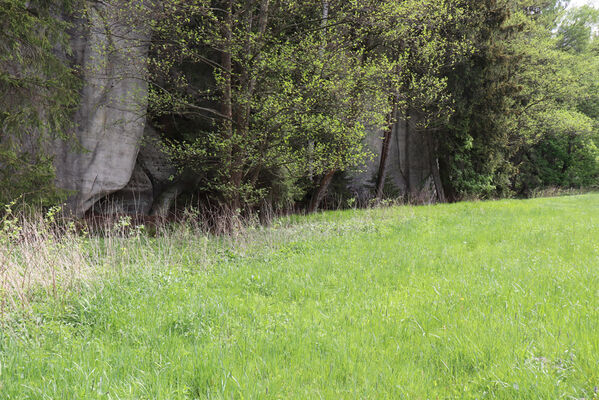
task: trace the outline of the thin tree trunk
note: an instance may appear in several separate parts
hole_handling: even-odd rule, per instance
[[[237,163],[239,156],[239,150],[233,138],[234,134],[232,84],[233,73],[232,56],[233,35],[232,31],[233,25],[233,0],[226,1],[226,10],[225,20],[223,28],[224,44],[224,48],[222,52],[222,64],[224,72],[222,112],[225,118],[224,123],[224,135],[225,139],[231,141],[231,145],[226,166],[229,170],[229,183],[232,187],[230,207],[234,210],[240,208],[240,190],[241,184],[240,179],[240,172]]]
[[[262,0],[258,18],[258,35],[255,41],[257,48],[252,47],[253,43],[249,42],[246,51],[249,57],[253,51],[256,66],[261,58],[261,47],[263,43],[263,39],[269,22],[269,14],[270,0]],[[256,71],[248,70],[244,72],[245,76],[249,77],[248,81],[243,80],[245,85],[247,82],[247,98],[244,106],[243,119],[241,122],[243,125],[242,131],[243,135],[248,135],[250,131],[250,122],[252,106],[252,100],[257,84],[257,75]],[[244,174],[242,171],[239,179],[241,184],[245,175],[251,172],[252,176],[250,180],[251,187],[254,187],[259,175],[261,169],[258,165],[254,171],[248,171]],[[248,32],[248,38],[251,37],[251,26],[254,25],[250,22],[248,25],[250,28],[250,32]],[[263,155],[264,149],[260,148],[259,152]],[[238,161],[243,165],[243,157]],[[241,149],[239,149],[240,154],[241,156]]]
[[[389,155],[391,146],[391,142],[393,134],[393,129],[395,125],[397,112],[398,102],[397,96],[394,96],[392,109],[388,116],[387,123],[387,127],[384,135],[382,147],[376,186],[376,198],[380,201],[383,196],[383,191],[386,177],[387,165]]]
[[[222,113],[225,119],[224,122],[224,134],[227,139],[231,138],[233,133],[232,108],[232,56],[231,52],[232,48],[232,9],[233,1],[229,0],[227,4],[227,11],[224,28],[225,47],[222,53],[222,61],[221,61],[224,72],[223,94]]]
[[[150,213],[151,216],[156,216],[162,218],[166,218],[169,212],[176,200],[178,196],[185,188],[185,184],[182,182],[178,182],[171,185],[165,190],[154,200]]]
[[[308,208],[308,213],[313,213],[317,211],[320,204],[326,193],[334,175],[336,170],[332,169],[327,172],[322,178],[319,186],[316,192],[313,196],[311,200],[310,204]]]
[[[411,132],[408,120],[409,116],[409,112],[406,112],[405,117],[405,156],[406,160],[405,163],[406,171],[405,169],[406,183],[406,188],[405,199],[410,202],[414,184],[411,174],[412,172],[411,163],[413,158],[411,153],[412,147],[410,143],[411,139]]]
[[[242,204],[240,191],[243,184],[245,175],[244,166],[247,152],[246,152],[242,143],[247,141],[250,130],[250,122],[253,96],[257,83],[257,78],[256,71],[252,70],[252,66],[243,66],[240,75],[240,90],[245,97],[244,101],[240,104],[236,103],[235,111],[234,126],[234,132],[242,142],[234,141],[232,148],[232,159],[230,175],[230,183],[233,188],[231,208],[235,211],[241,208]],[[253,15],[252,11],[249,13],[247,23],[248,30],[247,35],[248,39],[244,49],[248,58],[254,58],[254,63],[258,65],[261,57],[261,46],[267,28],[270,0],[262,0],[258,18],[258,35],[255,42],[249,39],[252,37]],[[227,17],[227,23],[232,23],[231,13]],[[233,113],[233,99],[231,99],[231,113]],[[255,182],[255,178],[252,182],[252,187]]]
[[[260,46],[265,34],[268,23],[268,17],[270,2],[270,0],[263,0],[261,6],[259,18],[258,29],[258,37],[256,41],[258,44]],[[255,89],[257,75],[253,74],[250,80],[249,85],[248,92],[251,96]],[[258,53],[255,58],[255,63],[258,64],[261,57],[261,53]]]
[[[327,39],[326,30],[328,24],[329,6],[329,0],[323,0],[322,3],[321,28],[321,41],[319,51],[319,55],[321,59],[324,58],[324,54],[326,47],[326,43]],[[314,181],[314,175],[313,170],[312,163],[314,148],[314,140],[309,139],[308,144],[308,175],[311,181]]]
[[[438,157],[438,147],[433,137],[431,131],[426,132],[427,138],[431,173],[435,187],[437,196],[437,200],[442,203],[447,203],[446,198],[443,187],[439,168]]]
[[[321,34],[322,36],[321,41],[321,45],[319,50],[319,54],[321,58],[324,56],[324,51],[326,46],[327,40],[327,30],[329,11],[329,0],[323,0],[322,5],[322,10],[321,27],[322,31]]]
[[[392,134],[392,127],[388,127],[386,130],[384,135],[380,159],[376,185],[376,198],[379,202],[382,198],[384,193],[384,187],[386,178],[387,162],[388,157],[390,150],[390,145]]]
[[[441,203],[446,203],[447,201],[442,183],[438,162],[438,158],[435,156],[431,158],[431,170],[437,194],[438,201]]]
[[[446,159],[439,157],[437,161],[439,168],[439,174],[441,181],[446,202],[453,202],[457,200],[457,196],[454,191],[453,187],[451,185],[451,181],[449,173],[449,165]]]

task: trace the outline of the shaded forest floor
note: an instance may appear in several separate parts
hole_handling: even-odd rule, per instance
[[[230,238],[204,236],[187,227],[153,238],[138,232],[128,237],[87,239],[81,246],[85,274],[70,281],[68,290],[59,283],[28,291],[25,310],[5,308],[0,330],[0,399],[61,399],[336,398],[486,398],[513,399],[598,398],[599,376],[599,194],[583,196],[347,211],[278,219],[270,229],[252,228]],[[67,254],[75,245],[56,246],[56,254]],[[70,268],[66,260],[61,271]]]

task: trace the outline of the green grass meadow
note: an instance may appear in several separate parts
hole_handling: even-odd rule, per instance
[[[0,325],[0,399],[501,399],[599,399],[599,194],[567,197],[346,211],[278,219],[271,228],[249,230],[238,240],[190,235],[168,241],[179,261],[133,264],[57,299],[33,298],[28,311],[11,313]],[[159,246],[161,238],[148,238],[141,246]]]

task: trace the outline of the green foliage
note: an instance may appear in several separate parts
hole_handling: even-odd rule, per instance
[[[471,2],[460,0],[325,1],[261,0],[170,0],[152,4],[134,4],[152,32],[148,69],[150,73],[149,122],[162,132],[164,149],[181,172],[174,180],[185,181],[189,196],[206,198],[230,209],[255,209],[266,203],[282,208],[311,198],[322,178],[342,174],[373,159],[364,145],[368,132],[392,132],[389,128],[401,114],[418,123],[416,131],[426,134],[431,159],[437,158],[445,192],[454,200],[471,196],[487,198],[529,194],[544,186],[591,187],[598,177],[597,150],[599,107],[599,44],[594,33],[599,19],[599,11],[588,6],[567,11],[560,1],[486,0]],[[52,189],[52,160],[42,150],[58,137],[66,140],[80,84],[69,62],[69,25],[56,16],[73,12],[81,18],[86,11],[77,9],[78,1],[50,1],[0,0],[0,166],[0,202],[22,195],[37,201],[54,201],[58,193]],[[125,20],[132,17],[130,8],[114,8]]]
[[[597,146],[599,138],[595,121],[583,114],[564,110],[559,110],[554,113],[543,116],[543,126],[538,127],[544,132],[544,137],[527,150],[520,173],[520,179],[525,188],[550,187],[589,187],[596,186],[599,182],[599,150]]]
[[[565,14],[557,35],[544,42],[540,42],[545,49],[542,56],[539,49],[536,57],[543,67],[537,67],[532,81],[535,85],[529,85],[535,92],[530,110],[522,124],[528,142],[523,145],[519,176],[515,186],[525,195],[537,188],[552,187],[593,187],[599,183],[599,162],[597,150],[599,135],[597,100],[597,83],[599,79],[599,56],[590,50],[593,42],[591,27],[596,10],[585,8],[571,10]],[[582,26],[587,26],[586,33],[582,33]]]
[[[323,4],[319,1],[299,4],[295,2],[241,1],[223,1],[220,8],[212,8],[209,2],[189,2],[171,1],[155,23],[155,42],[151,64],[155,83],[152,87],[152,112],[158,123],[164,114],[187,120],[185,131],[175,134],[179,140],[168,145],[172,157],[181,167],[200,177],[199,186],[214,193],[224,202],[236,207],[256,204],[261,198],[279,193],[281,202],[294,197],[299,180],[309,174],[317,175],[332,169],[343,169],[363,162],[367,154],[361,145],[367,126],[382,126],[387,97],[379,89],[389,69],[387,61],[366,58],[359,36],[350,42],[353,33],[345,22],[353,9],[351,5],[332,2],[326,19],[321,18]],[[203,74],[213,79],[197,76],[198,65]],[[275,185],[267,180],[278,177]],[[289,188],[286,194],[280,192],[285,187]]]
[[[596,183],[596,134],[584,130],[591,126],[594,133],[599,112],[597,46],[591,32],[597,21],[597,11],[587,6],[566,12],[559,1],[524,2],[517,0],[466,2],[420,0],[377,2],[271,2],[258,0],[251,2],[221,2],[229,8],[214,11],[207,1],[191,3],[172,2],[170,12],[155,25],[159,36],[153,60],[157,81],[167,83],[154,89],[154,113],[159,124],[167,114],[184,120],[169,147],[172,158],[185,170],[199,176],[198,186],[233,204],[251,205],[266,197],[281,203],[294,202],[313,191],[317,176],[364,163],[367,158],[361,143],[366,132],[395,121],[396,116],[384,116],[394,108],[419,120],[419,128],[433,132],[433,151],[438,158],[443,182],[450,199],[473,196],[486,198],[525,195],[545,185],[590,186]]]
[[[165,12],[156,17],[152,64],[155,84],[151,96],[154,120],[168,130],[164,123],[168,115],[178,118],[178,132],[168,134],[177,140],[168,142],[167,150],[183,171],[200,176],[198,187],[221,195],[220,199],[230,203],[250,205],[277,192],[278,201],[292,201],[313,190],[314,184],[305,179],[363,164],[369,157],[362,144],[366,132],[384,128],[392,107],[417,110],[422,116],[422,125],[445,118],[452,111],[442,70],[470,51],[470,45],[453,26],[464,21],[466,9],[460,2],[442,2],[426,0],[375,2],[311,1],[307,2],[225,1],[213,10],[206,1],[187,2],[171,1]],[[278,176],[282,180],[275,191],[271,178]],[[284,196],[282,186],[289,189]]]
[[[571,10],[560,23],[558,30],[558,45],[562,50],[578,53],[583,53],[588,50],[594,36],[593,29],[596,29],[599,23],[599,9],[587,5]]]
[[[510,194],[509,182],[514,170],[510,163],[512,149],[509,142],[518,134],[510,130],[511,118],[516,107],[512,100],[522,89],[518,82],[521,54],[514,47],[514,41],[520,37],[528,22],[518,11],[515,2],[480,1],[471,6],[468,21],[460,27],[475,46],[469,57],[465,58],[454,68],[447,71],[449,91],[453,99],[455,111],[452,115],[450,121],[439,130],[440,159],[445,189],[450,198],[469,196],[489,197]]]
[[[27,199],[37,201],[53,201],[58,194],[52,187],[52,162],[42,149],[48,146],[49,141],[56,137],[65,138],[77,100],[78,81],[60,53],[70,54],[67,32],[68,25],[55,17],[56,9],[67,10],[74,4],[64,1],[44,1],[0,0],[0,94],[0,166],[0,204],[21,195]]]
[[[32,203],[38,206],[45,206],[55,204],[64,199],[64,193],[53,186],[54,170],[51,159],[38,152],[34,153],[25,152],[20,149],[16,149],[8,145],[2,144],[0,147],[0,163],[1,167],[0,178],[0,204],[6,204],[17,198],[23,202]]]
[[[596,147],[597,110],[596,87],[598,79],[597,58],[590,50],[581,51],[592,48],[591,22],[595,13],[590,8],[575,9],[565,14],[562,8],[553,3],[540,3],[536,8],[522,7],[519,1],[507,1],[500,7],[493,2],[479,2],[478,18],[466,25],[477,47],[471,58],[449,74],[449,83],[456,111],[440,136],[442,163],[444,167],[446,190],[456,198],[467,196],[492,197],[508,196],[514,193],[525,195],[545,186],[586,187],[597,184],[597,158]]]

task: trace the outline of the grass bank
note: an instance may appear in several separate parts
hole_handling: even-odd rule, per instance
[[[97,279],[84,278],[61,296],[48,296],[49,288],[31,296],[26,312],[14,312],[6,317],[0,330],[0,399],[51,399],[358,398],[395,399],[482,398],[515,399],[598,398],[599,374],[599,194],[569,197],[337,212],[277,220],[272,228],[250,230],[235,239],[211,238],[183,229],[164,237],[119,239],[119,243],[92,243],[93,255],[86,259]]]

